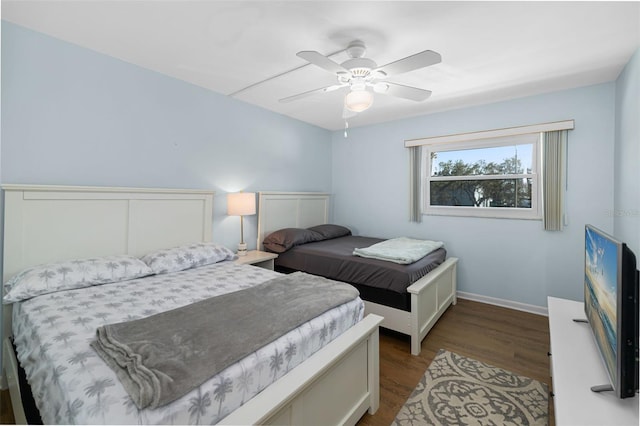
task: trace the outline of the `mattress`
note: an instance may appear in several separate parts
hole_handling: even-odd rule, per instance
[[[443,262],[446,258],[446,250],[442,248],[436,250],[412,264],[404,265],[391,262],[354,256],[353,249],[367,247],[385,240],[376,238],[351,235],[322,241],[298,245],[279,255],[275,260],[276,267],[282,271],[302,271],[353,284],[360,292],[363,299],[405,310],[410,310],[410,301],[407,291],[407,287],[429,273]]]
[[[293,330],[219,373],[191,392],[171,403],[153,410],[138,410],[113,372],[89,346],[98,326],[135,319],[172,309],[207,298],[257,285],[277,276],[277,272],[232,262],[221,263],[184,271],[133,280],[42,295],[13,305],[13,333],[19,361],[24,369],[44,424],[215,424],[343,332],[362,319],[364,308],[359,298],[331,310]]]

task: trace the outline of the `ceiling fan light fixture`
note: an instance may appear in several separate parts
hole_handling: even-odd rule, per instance
[[[367,109],[372,105],[373,101],[373,94],[366,90],[353,90],[348,93],[345,97],[344,102],[347,109],[354,112],[361,112]]]
[[[350,58],[340,64],[329,57],[344,51],[336,52],[328,55],[324,55],[316,51],[302,51],[297,53],[298,57],[334,75],[338,83],[330,86],[301,93],[280,100],[280,102],[287,102],[323,92],[330,92],[338,89],[349,88],[349,92],[344,96],[343,116],[344,120],[370,108],[373,103],[374,94],[383,94],[398,98],[420,102],[425,100],[432,94],[428,90],[396,83],[386,80],[388,75],[400,74],[427,67],[441,62],[441,56],[436,52],[426,50],[394,61],[380,67],[371,59],[365,57],[366,45],[360,40],[355,40],[344,50]]]

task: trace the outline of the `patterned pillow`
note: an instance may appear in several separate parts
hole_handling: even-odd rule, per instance
[[[62,290],[74,289],[108,283],[128,280],[153,274],[152,270],[144,263],[135,257],[127,255],[118,255],[106,257],[73,260],[39,265],[22,271],[13,277],[5,284],[6,294],[3,299],[6,304],[30,298],[38,295],[50,293]]]
[[[223,246],[213,243],[195,243],[193,244],[167,249],[158,250],[144,255],[141,259],[145,263],[157,274],[173,272],[183,270],[227,260],[234,260],[238,258],[232,251]]]

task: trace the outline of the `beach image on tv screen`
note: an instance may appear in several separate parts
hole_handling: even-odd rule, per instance
[[[615,383],[616,367],[616,319],[617,313],[616,309],[617,287],[617,245],[608,239],[588,228],[586,229],[585,250],[585,303],[587,307],[586,311],[598,345],[613,383]]]

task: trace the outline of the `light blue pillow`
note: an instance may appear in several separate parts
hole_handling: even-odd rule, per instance
[[[6,294],[3,299],[3,303],[11,303],[49,293],[133,279],[153,274],[152,270],[138,258],[126,254],[106,257],[82,259],[44,264],[23,270],[8,281],[5,285]]]

